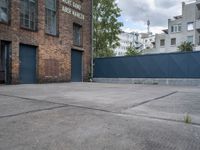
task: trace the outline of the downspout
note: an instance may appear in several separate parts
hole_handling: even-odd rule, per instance
[[[93,81],[93,75],[94,77],[93,72],[94,74],[93,65],[93,58],[94,60],[93,55],[93,49],[94,51],[93,42],[93,33],[94,29],[93,31],[94,27],[94,26],[93,22],[94,24],[93,19],[93,0],[91,0],[91,12],[92,10],[91,15],[91,78]]]

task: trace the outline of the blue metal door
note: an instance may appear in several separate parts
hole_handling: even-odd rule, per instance
[[[81,82],[82,80],[82,52],[74,50],[72,50],[71,55],[71,81],[74,82]]]
[[[36,83],[36,47],[27,45],[20,45],[19,60],[20,58],[20,83],[25,84],[29,84]]]

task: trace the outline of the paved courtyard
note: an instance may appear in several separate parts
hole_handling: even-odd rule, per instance
[[[178,87],[151,85],[110,84],[86,83],[61,83],[59,84],[19,85],[0,86],[0,150],[200,150],[200,87]],[[191,124],[184,123],[184,118],[188,114],[191,119]]]

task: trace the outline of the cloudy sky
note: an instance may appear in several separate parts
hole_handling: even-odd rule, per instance
[[[189,2],[195,0],[116,0],[120,9],[122,10],[121,15],[119,19],[119,21],[123,22],[124,26],[122,29],[127,32],[135,31],[140,32],[146,32],[147,30],[147,20],[149,19],[151,23],[151,29],[150,27],[151,32],[155,33],[159,33],[163,31],[161,30],[167,28],[167,25],[168,19],[181,14],[182,1]]]

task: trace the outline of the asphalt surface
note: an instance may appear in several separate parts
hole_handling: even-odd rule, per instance
[[[0,150],[200,150],[200,87],[179,87],[152,85],[109,84],[87,83],[62,83],[59,84],[20,85],[0,86]],[[187,113],[191,119],[191,123],[187,124],[183,121]]]

